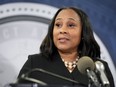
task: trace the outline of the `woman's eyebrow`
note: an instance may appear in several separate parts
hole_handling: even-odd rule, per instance
[[[77,19],[79,20],[72,18],[67,18],[70,20],[76,21],[76,22],[81,20]],[[58,20],[64,20],[61,18],[56,18],[56,22]]]
[[[56,18],[56,20],[62,20],[62,18]]]
[[[77,21],[75,22],[80,21],[79,19],[69,18],[67,19],[75,21]]]

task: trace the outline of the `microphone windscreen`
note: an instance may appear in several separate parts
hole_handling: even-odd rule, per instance
[[[95,63],[97,70],[100,70],[98,71],[103,70],[105,69],[105,68],[102,62],[98,61],[95,62]]]
[[[95,65],[93,61],[90,57],[86,56],[81,57],[78,61],[77,66],[77,67],[79,71],[83,74],[86,74],[86,70],[88,69],[93,70],[95,69]]]

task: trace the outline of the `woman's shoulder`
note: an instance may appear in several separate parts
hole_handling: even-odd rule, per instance
[[[38,67],[43,67],[44,64],[48,64],[49,62],[47,57],[41,53],[37,54],[32,54],[28,56],[27,64],[28,63],[30,63],[32,68],[33,66],[34,68],[40,66]]]
[[[37,53],[35,54],[30,54],[29,57],[33,58],[37,58],[40,57],[38,58],[44,57],[48,57],[41,53]]]
[[[46,58],[48,57],[42,54],[43,53],[39,53],[37,54],[32,54],[28,56],[28,59],[31,60],[35,61],[39,60],[40,61],[48,59]]]
[[[106,65],[107,65],[107,62],[105,60],[98,58],[94,61],[97,62],[98,62],[98,61]]]

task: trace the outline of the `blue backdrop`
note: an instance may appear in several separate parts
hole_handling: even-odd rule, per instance
[[[57,7],[72,6],[78,7],[84,10],[88,15],[92,24],[94,31],[100,38],[103,42],[108,50],[112,58],[115,65],[116,67],[116,57],[115,59],[116,55],[116,22],[115,18],[116,10],[115,12],[116,6],[116,1],[114,0],[99,0],[101,1],[97,0],[0,0],[0,4],[10,3],[17,2],[29,2],[38,3],[47,4],[52,6]]]

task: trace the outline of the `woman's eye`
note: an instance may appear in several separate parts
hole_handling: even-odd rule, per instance
[[[75,24],[69,24],[68,27],[75,27]]]
[[[55,26],[60,27],[63,25],[56,23]]]

